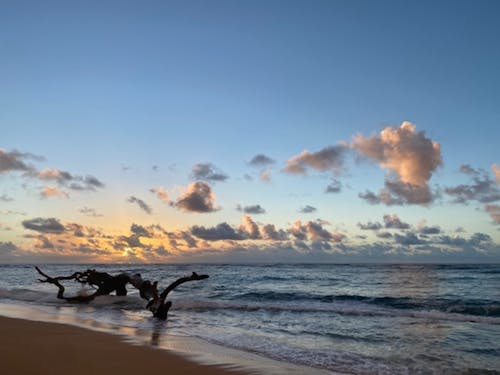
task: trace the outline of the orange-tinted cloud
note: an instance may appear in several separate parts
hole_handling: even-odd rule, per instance
[[[298,220],[289,228],[289,232],[296,240],[301,241],[307,241],[305,240],[314,241],[341,242],[342,242],[345,237],[345,235],[341,233],[332,233],[327,230],[323,227],[323,222],[319,220],[315,221],[316,222],[310,221],[304,224],[299,220]]]
[[[272,177],[270,169],[265,169],[261,171],[259,175],[259,179],[264,182],[268,182],[267,183],[271,182]]]
[[[161,187],[153,188],[152,188],[149,190],[150,192],[155,194],[157,198],[163,202],[163,203],[168,204],[170,201],[168,192],[162,187],[160,186]]]
[[[66,171],[61,170],[57,169],[43,169],[37,173],[35,177],[43,181],[54,181],[61,185],[73,190],[80,191],[94,191],[98,188],[103,188],[104,184],[99,180],[95,177],[90,175],[84,176],[73,175]]]
[[[436,142],[426,137],[424,132],[415,132],[415,125],[405,121],[398,127],[393,127],[389,126],[382,130],[379,135],[375,135],[371,137],[366,137],[360,134],[356,135],[353,140],[352,146],[359,154],[376,162],[383,168],[395,173],[401,182],[418,186],[422,186],[426,185],[435,170],[442,164],[441,151],[440,145]]]
[[[499,184],[500,184],[500,168],[497,164],[493,164],[491,168],[493,173],[495,177],[496,183]]]
[[[48,198],[56,197],[69,198],[69,194],[66,192],[56,187],[45,186],[40,193],[40,197],[45,199]]]
[[[494,204],[489,204],[485,206],[485,210],[488,212],[495,223],[500,224],[500,205]]]
[[[262,238],[260,233],[259,226],[253,221],[251,217],[247,215],[243,215],[243,222],[240,227],[241,231],[247,234],[248,238],[253,239],[260,239]]]
[[[344,155],[347,148],[346,146],[341,144],[336,146],[328,146],[317,152],[311,152],[307,150],[302,151],[301,153],[289,159],[286,163],[284,170],[287,173],[299,175],[303,175],[307,174],[307,169],[310,168],[322,172],[330,171],[338,175],[342,172],[344,160]]]

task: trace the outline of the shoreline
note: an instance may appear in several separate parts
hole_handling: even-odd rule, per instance
[[[80,366],[83,358],[89,358],[93,356],[100,361],[108,361],[101,353],[133,353],[120,356],[125,366],[112,368],[113,373],[119,370],[124,375],[141,373],[149,374],[141,357],[152,357],[157,373],[159,366],[165,366],[172,375],[190,373],[204,375],[247,375],[251,374],[286,375],[315,375],[338,374],[337,372],[284,362],[253,353],[218,345],[195,337],[174,335],[163,332],[161,326],[149,330],[110,325],[92,320],[81,319],[72,314],[49,314],[50,307],[23,305],[0,300],[0,335],[10,340],[1,340],[0,348],[2,367],[12,371],[12,373],[67,375],[69,370],[74,375],[88,375],[88,370],[103,374],[105,369],[98,369],[96,363],[76,372],[73,368],[47,368],[43,371],[37,367],[19,369],[7,367],[16,364],[8,361],[3,361],[4,356],[11,356],[5,348],[13,347],[13,357],[19,361],[27,352],[31,360],[34,355],[39,363],[56,363],[51,359],[70,358],[64,352],[56,355],[58,347],[68,350],[60,339],[64,336],[66,341],[71,344],[73,359]],[[51,347],[54,354],[46,352],[42,355],[36,351],[41,346],[47,351]],[[140,366],[135,366],[131,360],[132,356],[139,359]],[[33,338],[38,340],[39,346],[33,346]],[[52,331],[61,332],[54,337]],[[38,338],[41,332],[45,335],[42,339]],[[102,342],[110,343],[108,348]],[[29,343],[29,349],[23,343]]]
[[[118,336],[66,324],[43,322],[0,316],[0,348],[2,368],[6,373],[45,374],[61,375],[70,373],[74,375],[93,373],[119,373],[123,375],[150,374],[166,371],[171,374],[183,374],[190,373],[208,375],[247,375],[251,373],[234,365],[222,365],[200,364],[170,351],[162,350],[150,346],[129,344]]]

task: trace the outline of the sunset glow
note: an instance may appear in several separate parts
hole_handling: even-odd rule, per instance
[[[316,2],[305,9],[294,2],[285,11],[277,4],[214,3],[208,18],[206,4],[158,3],[151,8],[125,2],[117,13],[110,4],[102,4],[102,12],[84,4],[60,4],[54,7],[6,5],[0,16],[0,30],[5,37],[1,65],[0,234],[0,262],[491,262],[500,260],[499,80],[498,25],[486,19],[496,12],[482,12],[479,20],[471,12],[437,5],[430,14],[417,4],[380,9],[372,4],[359,9],[352,2]],[[423,22],[408,26],[408,14]]]

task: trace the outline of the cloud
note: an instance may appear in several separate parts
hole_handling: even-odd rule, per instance
[[[163,202],[163,203],[168,204],[170,201],[168,192],[162,187],[159,187],[155,188],[151,188],[149,191],[154,194],[155,194],[157,198]]]
[[[445,193],[453,197],[453,203],[457,203],[466,204],[471,201],[477,201],[483,203],[489,203],[500,200],[500,190],[496,183],[492,180],[486,171],[482,169],[475,169],[468,165],[462,165],[458,171],[472,179],[468,184],[462,184],[452,187],[446,187],[444,190]]]
[[[313,213],[317,211],[318,210],[314,207],[310,205],[306,205],[306,206],[300,208],[299,211],[301,213]]]
[[[476,232],[469,239],[456,235],[452,236],[446,235],[439,236],[435,241],[436,244],[438,244],[456,248],[462,251],[469,249],[478,252],[485,253],[485,248],[495,246],[498,254],[499,246],[494,244],[490,236],[484,233]]]
[[[330,232],[323,228],[322,224],[319,222],[314,222],[310,221],[304,224],[298,219],[289,230],[289,231],[297,240],[306,241],[304,240],[323,241],[342,240],[342,238],[338,236],[334,237]]]
[[[434,201],[437,196],[437,194],[431,191],[428,185],[424,185],[420,186],[407,183],[397,180],[385,179],[385,188],[381,189],[378,194],[368,191],[357,195],[368,203],[373,205],[377,204],[394,205],[400,205],[413,204],[426,205]]]
[[[134,234],[133,234],[129,236],[122,236],[118,237],[115,248],[118,249],[122,250],[123,246],[125,245],[126,247],[133,248],[140,248],[144,247],[140,240],[140,237]]]
[[[400,181],[404,183],[419,186],[425,185],[431,177],[433,172],[442,164],[440,144],[426,137],[424,131],[415,132],[415,126],[409,122],[404,121],[399,127],[393,127],[389,126],[382,130],[380,134],[367,138],[360,134],[356,135],[353,140],[352,146],[359,154],[376,162],[383,168],[395,173]]]
[[[82,189],[89,190],[93,190],[93,188],[103,188],[105,185],[95,177],[90,175],[88,175],[83,178],[77,177],[81,182],[82,180],[85,185]],[[70,185],[70,188],[76,189],[75,188]]]
[[[377,204],[381,203],[381,197],[370,191],[365,191],[364,193],[360,193],[358,194],[359,198],[360,198],[366,201],[367,203],[372,204]]]
[[[344,159],[344,155],[347,148],[345,145],[339,145],[335,146],[328,146],[317,152],[312,152],[305,150],[299,154],[289,159],[286,163],[284,170],[287,173],[299,175],[303,175],[307,174],[307,169],[311,168],[321,172],[331,171],[337,175],[341,173],[342,171]]]
[[[266,213],[266,211],[261,205],[257,204],[253,205],[251,205],[243,207],[242,207],[239,205],[237,205],[237,209],[238,211],[242,211],[246,214],[262,214]]]
[[[334,180],[326,187],[325,192],[326,193],[337,193],[341,192],[342,188],[342,186],[341,182],[337,180]]]
[[[261,171],[259,175],[259,179],[264,182],[271,182],[272,177],[271,174],[271,170],[269,169],[265,169]]]
[[[491,242],[492,240],[490,236],[489,235],[484,233],[476,232],[470,237],[469,242],[475,245],[478,245],[484,242]]]
[[[47,237],[43,235],[40,235],[36,237],[36,238],[38,242],[35,246],[36,248],[41,249],[54,249],[55,247],[53,243]]]
[[[263,154],[256,154],[248,163],[251,167],[256,167],[260,168],[269,166],[276,163],[277,162],[273,159]]]
[[[241,240],[245,239],[245,236],[225,222],[223,222],[214,227],[208,228],[201,226],[193,226],[190,231],[193,236],[209,241],[230,240]]]
[[[251,239],[261,239],[261,237],[259,227],[252,219],[249,215],[244,215],[243,218],[243,222],[240,227],[240,231],[244,233],[246,233],[247,237]]]
[[[241,225],[237,228],[233,227],[225,222],[221,223],[214,227],[193,226],[190,231],[191,234],[199,238],[209,241],[229,240],[230,241],[257,240],[267,239],[274,241],[281,241],[286,240],[288,236],[286,232],[282,230],[277,230],[273,224],[268,224],[261,227],[248,215],[244,215]]]
[[[402,229],[409,229],[410,225],[407,223],[402,222],[396,214],[391,215],[387,214],[383,216],[383,219],[385,224],[385,228]]]
[[[354,137],[351,147],[360,155],[378,163],[380,167],[389,170],[394,176],[386,176],[384,188],[380,190],[378,194],[368,191],[359,194],[360,198],[371,204],[401,205],[408,204],[426,205],[432,202],[437,195],[431,191],[428,183],[434,171],[442,164],[441,149],[438,143],[426,137],[424,131],[416,132],[414,124],[404,121],[399,128],[389,126],[382,130],[380,134],[368,137],[359,134]]]
[[[498,165],[494,164],[491,167],[493,173],[495,177],[496,183],[499,184],[500,184],[500,167]]]
[[[27,160],[32,160],[41,161],[45,158],[28,153],[22,153],[15,150],[10,152],[0,149],[0,174],[15,171],[22,171],[24,177],[34,178],[44,182],[52,181],[69,189],[81,191],[94,191],[98,188],[103,188],[104,184],[95,177],[90,175],[84,176],[73,175],[66,171],[50,168],[38,170],[31,164],[27,164]]]
[[[417,237],[416,233],[408,232],[407,233],[401,234],[397,234],[397,232],[394,236],[394,239],[396,243],[407,246],[410,245],[419,245],[424,244],[427,242]]]
[[[196,248],[198,244],[195,238],[192,237],[190,233],[186,231],[182,231],[180,235],[182,240],[184,240],[184,241],[189,248]]]
[[[169,261],[186,262],[204,261],[211,262],[338,262],[353,262],[408,261],[415,262],[432,260],[442,262],[459,260],[496,261],[500,258],[500,248],[487,233],[476,233],[468,238],[438,234],[433,236],[413,231],[396,234],[379,230],[374,232],[380,241],[370,244],[350,244],[343,233],[332,233],[326,229],[327,223],[319,220],[312,222],[296,222],[288,232],[271,224],[262,225],[255,222],[246,214],[239,226],[222,223],[213,227],[196,226],[186,230],[167,231],[158,225],[145,226],[131,222],[129,233],[124,234],[106,233],[98,229],[74,223],[64,223],[64,233],[53,233],[46,231],[23,235],[34,240],[29,246],[30,251],[24,250],[3,257],[9,261],[21,259],[26,262],[40,261],[51,262],[105,262],[160,262],[169,256]],[[425,232],[425,222],[421,222],[416,230]]]
[[[3,194],[0,197],[0,201],[3,202],[10,202],[14,200],[13,198],[8,196],[9,195]]]
[[[71,181],[73,180],[73,176],[68,172],[56,169],[44,169],[38,172],[38,178],[42,180],[46,180],[55,181],[62,185],[66,184]]]
[[[45,186],[40,193],[40,198],[45,199],[55,197],[69,198],[69,194],[66,192],[56,187],[55,187]]]
[[[249,174],[245,173],[243,177],[246,180],[244,181],[250,182],[254,180],[254,178]]]
[[[390,238],[392,237],[392,233],[385,231],[381,232],[377,232],[376,235],[378,238],[382,238],[385,239]]]
[[[0,255],[9,255],[13,253],[18,250],[18,247],[13,243],[9,241],[10,242],[1,242],[0,240]]]
[[[152,208],[142,200],[134,196],[129,196],[131,197],[127,198],[127,202],[131,203],[135,203],[145,212],[150,215],[151,213],[152,215]]]
[[[16,171],[27,172],[32,172],[36,169],[31,165],[26,163],[26,160],[32,159],[37,160],[43,160],[43,158],[29,153],[22,153],[16,150],[10,151],[10,152],[0,148],[0,174]]]
[[[402,204],[418,204],[423,205],[431,203],[434,199],[436,195],[432,193],[428,185],[424,185],[420,186],[395,180],[386,180],[384,194],[385,198],[385,202],[387,205]]]
[[[440,234],[441,232],[441,228],[438,226],[423,226],[418,229],[418,230],[420,234],[427,235],[433,235]]]
[[[84,176],[73,175],[66,171],[61,170],[57,169],[43,169],[36,174],[37,178],[43,181],[53,181],[60,185],[76,191],[94,191],[98,188],[103,188],[104,184],[95,177],[90,175]]]
[[[0,214],[3,215],[18,215],[25,216],[28,214],[25,212],[15,211],[9,210],[5,210],[7,211],[0,211]]]
[[[218,210],[214,206],[215,196],[210,186],[206,183],[202,181],[199,181],[189,184],[184,192],[177,200],[174,205],[178,208],[186,212],[208,213]]]
[[[13,229],[7,225],[6,225],[1,222],[0,223],[0,231],[10,231]]]
[[[162,256],[167,256],[172,254],[162,246],[160,246],[153,250],[157,255]]]
[[[359,223],[356,225],[362,230],[379,230],[382,228],[382,224],[381,224],[378,222],[369,222],[365,224]]]
[[[133,223],[132,224],[130,230],[133,234],[139,237],[151,237],[151,235],[150,233],[144,226]]]
[[[77,223],[68,223],[66,226],[66,231],[68,232],[72,232],[73,235],[77,237],[85,237],[86,235],[84,232],[84,226]]]
[[[90,208],[88,208],[86,206],[79,210],[79,212],[87,216],[94,217],[100,217],[104,216],[102,214],[98,214],[94,209]]]
[[[43,233],[48,233],[59,234],[65,232],[65,227],[60,223],[58,219],[54,218],[41,218],[40,217],[22,221],[22,224],[24,228],[36,231]]]
[[[274,224],[266,224],[261,227],[261,230],[263,239],[265,239],[275,241],[284,241],[288,239],[288,233],[285,231],[281,229],[277,230]]]
[[[221,171],[214,165],[211,163],[197,163],[192,168],[191,177],[195,180],[201,180],[209,182],[213,182],[226,181],[229,177]]]
[[[496,224],[500,224],[500,205],[494,204],[489,204],[485,206],[485,210],[489,213],[492,219]]]

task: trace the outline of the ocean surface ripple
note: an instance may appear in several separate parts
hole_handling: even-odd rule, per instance
[[[43,270],[51,275],[65,275],[88,267],[111,273],[139,272],[146,278],[159,281],[161,287],[193,271],[209,274],[210,278],[202,282],[184,284],[169,295],[173,304],[166,329],[169,334],[194,337],[224,346],[291,363],[324,369],[340,373],[365,374],[500,374],[500,265],[341,265],[329,264],[229,265],[184,264],[178,265],[42,265]],[[70,306],[57,299],[54,286],[37,282],[37,274],[31,265],[0,265],[0,302],[42,307],[51,314],[71,314],[91,323],[97,322],[144,331],[151,330],[155,323],[135,290],[125,297],[103,296],[86,305]],[[68,293],[77,293],[81,286],[69,283]]]

